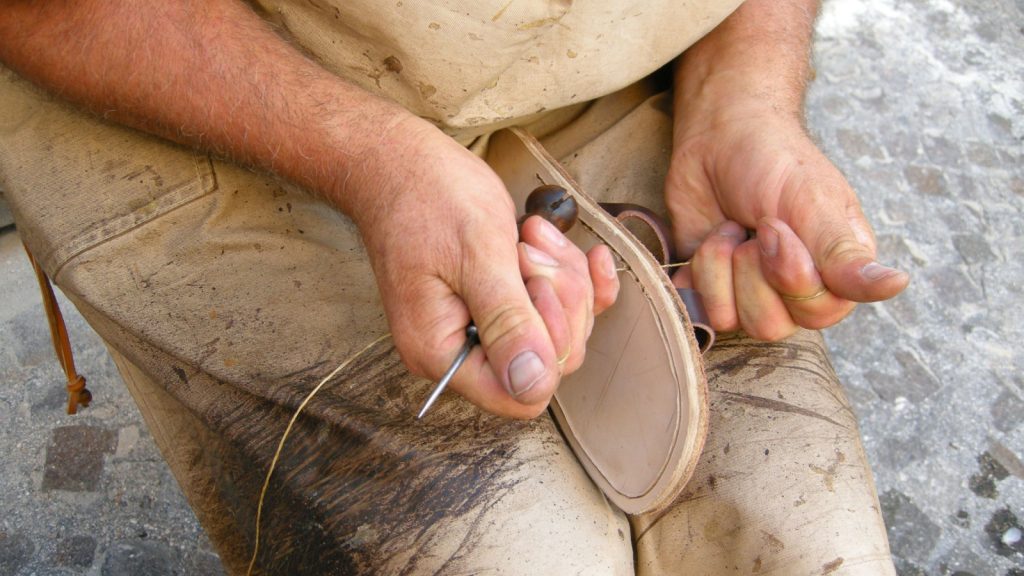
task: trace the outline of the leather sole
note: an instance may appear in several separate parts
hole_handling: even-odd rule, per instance
[[[707,386],[700,353],[689,316],[671,281],[647,249],[617,220],[602,209],[597,201],[588,196],[528,132],[513,128],[494,133],[489,141],[487,161],[502,179],[522,213],[525,197],[540,183],[561,185],[577,200],[580,221],[566,235],[584,251],[602,242],[610,247],[621,270],[618,302],[596,320],[583,367],[564,379],[551,404],[554,416],[583,467],[610,500],[629,515],[660,510],[669,505],[682,490],[695,469],[707,432]]]

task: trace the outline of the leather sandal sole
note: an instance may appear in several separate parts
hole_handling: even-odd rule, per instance
[[[563,379],[551,405],[554,417],[585,470],[610,500],[626,513],[636,514],[664,509],[679,495],[695,469],[708,429],[707,386],[698,344],[683,302],[659,263],[627,229],[584,192],[528,132],[513,128],[494,133],[489,142],[487,161],[501,177],[522,213],[525,197],[541,182],[561,185],[577,200],[580,221],[566,235],[584,251],[602,242],[609,246],[618,263],[621,286],[617,303],[598,318],[587,347],[586,360],[579,370]]]

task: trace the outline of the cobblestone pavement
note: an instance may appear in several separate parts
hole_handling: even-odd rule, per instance
[[[1024,574],[1024,547],[1019,530],[1024,517],[1024,428],[1019,425],[1024,412],[1023,291],[1024,277],[1024,169],[1022,165],[1024,130],[1024,5],[1021,1],[873,0],[869,2],[830,2],[820,24],[816,49],[819,75],[809,98],[809,126],[862,195],[866,213],[875,225],[883,258],[913,273],[909,290],[891,302],[859,307],[851,319],[826,333],[835,364],[855,404],[876,478],[896,563],[902,575],[976,574],[980,575]]]
[[[1024,576],[1024,462],[1024,375],[1022,288],[1024,284],[1024,170],[1021,166],[1024,135],[1024,4],[1019,0],[869,0],[861,3],[829,0],[820,23],[816,51],[818,76],[808,99],[810,129],[861,193],[867,214],[876,227],[883,260],[913,272],[913,283],[906,293],[892,302],[859,307],[850,319],[826,333],[836,366],[855,404],[874,471],[900,575]],[[0,464],[0,574],[217,574],[219,563],[157,451],[98,338],[63,300],[78,360],[98,401],[79,416],[63,416],[62,376],[53,358],[35,285],[14,232],[0,233],[0,441],[5,457]]]

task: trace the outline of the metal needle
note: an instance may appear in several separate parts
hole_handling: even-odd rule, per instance
[[[428,410],[445,389],[454,375],[464,362],[469,355],[472,349],[479,341],[478,331],[475,325],[471,324],[466,328],[467,340],[451,365],[441,378],[436,386],[431,393],[416,418],[421,419]]]

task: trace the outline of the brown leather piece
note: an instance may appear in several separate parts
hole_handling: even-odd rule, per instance
[[[661,217],[648,208],[635,204],[625,203],[601,202],[600,206],[612,216],[622,223],[650,249],[654,247],[648,242],[643,242],[643,234],[635,231],[630,225],[634,220],[647,225],[657,241],[658,251],[651,250],[654,258],[666,266],[677,261],[668,229]]]
[[[36,275],[39,285],[42,299],[47,317],[52,341],[57,358],[67,378],[67,414],[72,415],[76,414],[79,406],[88,407],[92,399],[91,393],[86,387],[86,381],[85,377],[77,373],[72,350],[64,321],[49,279],[36,260],[26,245],[25,250]]]
[[[715,343],[716,334],[712,326],[701,296],[698,291],[687,288],[677,288],[676,291],[687,310],[701,353],[707,353]]]
[[[653,243],[644,239],[650,237],[628,225],[634,221],[644,224],[648,227],[650,235],[656,239],[658,251],[651,250],[653,256],[665,265],[679,263],[675,255],[668,227],[660,216],[651,210],[637,204],[604,202],[599,205],[607,212],[630,230],[638,240],[650,249]],[[701,296],[696,290],[685,288],[677,288],[676,290],[686,308],[701,353],[706,353],[715,343],[715,332],[712,327]]]

